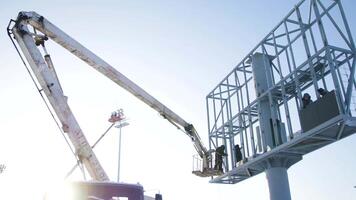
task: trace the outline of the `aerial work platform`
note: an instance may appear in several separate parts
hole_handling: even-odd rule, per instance
[[[344,115],[339,115],[322,124],[319,126],[304,133],[296,134],[294,139],[277,147],[272,150],[262,154],[258,154],[253,157],[247,158],[243,165],[241,164],[220,176],[211,179],[210,183],[219,183],[234,184],[264,172],[268,168],[269,162],[275,162],[281,158],[285,160],[284,166],[288,168],[302,159],[302,156],[330,144],[346,137],[356,132],[356,118],[351,118]]]

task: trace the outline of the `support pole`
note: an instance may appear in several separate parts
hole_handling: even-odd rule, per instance
[[[111,113],[111,116],[108,121],[112,123],[115,123],[115,127],[119,129],[119,141],[118,150],[118,161],[117,178],[117,182],[120,183],[120,175],[121,161],[121,157],[122,139],[122,127],[129,125],[123,112],[123,109],[118,109],[118,110]]]
[[[289,185],[287,170],[287,168],[281,167],[273,167],[266,170],[266,176],[268,183],[270,195],[270,200],[291,200],[291,197]]]
[[[282,137],[284,125],[278,117],[279,116],[278,109],[278,103],[275,99],[271,98],[271,91],[270,93],[259,101],[259,123],[261,130],[264,147],[263,148],[265,152],[267,148],[272,149],[279,145],[283,142]],[[284,158],[275,158],[270,160],[266,170],[266,177],[268,182],[270,194],[270,200],[291,200],[287,169],[285,165]],[[270,89],[273,85],[273,75],[271,70],[272,68],[268,55],[260,53],[255,53],[252,57],[252,66],[255,83],[255,87],[257,96],[260,96]]]
[[[274,148],[282,143],[281,132],[280,128],[281,128],[280,120],[278,118],[278,103],[276,99],[271,98],[271,91],[269,93],[259,100],[259,121],[261,129],[261,133],[263,137],[264,151]],[[273,86],[273,78],[271,69],[272,69],[268,55],[260,53],[255,53],[252,57],[252,66],[256,92],[257,97],[260,97]]]
[[[121,145],[122,147],[121,138],[121,128],[122,128],[120,125],[119,130],[119,145],[118,160],[118,168],[117,181],[119,184],[120,180],[120,172],[121,156]]]

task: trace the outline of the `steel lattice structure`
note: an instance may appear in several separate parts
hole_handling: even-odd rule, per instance
[[[260,173],[273,166],[282,166],[286,168],[301,160],[303,155],[350,135],[356,132],[356,125],[354,96],[356,87],[355,76],[355,45],[341,2],[337,0],[303,0],[295,6],[281,22],[254,48],[247,55],[207,96],[206,101],[208,113],[209,143],[210,150],[224,144],[228,155],[234,155],[234,145],[239,144],[242,151],[243,161],[237,164],[234,156],[229,156],[224,161],[225,174],[213,178],[210,182],[233,184],[244,180]],[[320,87],[330,91],[330,100],[335,102],[337,113],[313,126],[305,122],[306,116],[302,103],[302,97],[304,93],[309,93],[315,102],[316,107],[320,106],[328,97],[324,99],[317,91]],[[254,70],[253,66],[259,56],[266,75],[266,89],[261,89],[261,85],[256,79],[257,73],[262,73]],[[270,131],[262,129],[261,117],[264,112],[270,112]],[[266,139],[268,134],[272,134],[270,146]]]

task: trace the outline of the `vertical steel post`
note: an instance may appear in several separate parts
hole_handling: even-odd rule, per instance
[[[265,140],[267,140],[263,142],[271,149],[280,144],[277,142],[280,141],[280,133],[279,129],[274,127],[274,121],[277,121],[278,112],[277,109],[277,102],[270,97],[265,97],[259,101],[259,119],[261,128],[261,132],[264,136]],[[270,67],[269,61],[267,55],[259,53],[255,53],[252,57],[252,65],[253,73],[256,87],[256,92],[257,96],[259,96],[266,92],[272,84],[271,74],[271,70],[263,70]]]
[[[225,123],[224,110],[224,105],[226,105],[226,101],[222,96],[221,84],[219,87],[219,92],[220,100],[219,98],[220,104],[220,110],[221,108],[220,112],[222,121],[222,130],[223,138],[222,136],[223,142],[224,147],[225,145],[225,151],[227,148],[226,139],[225,126],[224,128]],[[228,160],[223,158],[223,162],[225,166],[225,171],[229,171],[229,167],[227,161]],[[223,101],[224,99],[224,103]]]
[[[250,140],[251,144],[252,156],[255,156],[256,154],[255,144],[254,137],[253,127],[252,122],[251,113],[250,100],[250,96],[248,86],[248,82],[246,72],[246,70],[243,71],[244,76],[245,86],[247,100],[247,104],[248,118],[249,124]],[[245,63],[243,63],[244,68],[246,68]]]
[[[296,68],[297,68],[293,50],[290,36],[287,24],[285,21],[283,23],[284,25],[288,43],[288,48],[290,52],[291,56],[292,65],[293,67],[293,72],[295,80],[295,86],[297,91],[296,101],[297,109],[299,110],[301,106],[302,99],[302,95],[301,93],[299,80],[298,75]]]
[[[279,125],[276,129],[272,124],[272,121],[277,121],[278,112],[275,100],[270,97],[264,97],[259,103],[259,118],[261,129],[265,137],[263,142],[270,148],[272,149],[277,146],[279,141],[281,137],[281,133]],[[270,200],[291,200],[287,171],[287,168],[282,165],[278,165],[268,164],[266,171],[266,177],[268,181],[270,196]],[[259,96],[266,92],[272,84],[272,74],[271,70],[263,70],[271,67],[269,63],[268,55],[263,54],[259,53],[255,53],[252,57],[252,64],[253,74],[255,82],[255,87],[257,96]],[[278,124],[282,127],[282,122]]]
[[[229,109],[228,110],[228,115],[229,133],[229,141],[231,156],[230,155],[231,164],[231,168],[234,168],[235,164],[235,156],[232,155],[235,155],[234,146],[234,142],[233,125],[233,118],[232,113],[231,98],[230,87],[234,87],[232,86],[230,86],[229,79],[227,79],[228,91],[228,97],[227,99],[228,103],[227,105]],[[235,87],[237,87],[236,84]]]
[[[270,195],[270,199],[273,200],[291,200],[291,196],[290,192],[288,176],[287,169],[283,167],[273,167],[266,170],[266,177],[268,182]]]
[[[237,116],[239,124],[239,129],[238,131],[240,135],[240,147],[242,151],[242,158],[245,159],[246,157],[245,151],[245,147],[243,135],[242,130],[242,125],[241,114]],[[237,86],[236,90],[237,96],[236,94],[238,109],[238,113],[240,113],[242,109],[241,106],[242,108],[240,101],[240,96],[239,91],[241,91],[241,84],[240,84],[236,70],[234,72],[235,81],[235,85]]]
[[[327,47],[326,50],[326,55],[325,55],[329,64],[330,69],[333,80],[335,86],[336,92],[336,96],[338,100],[338,102],[339,110],[345,113],[345,108],[343,104],[340,102],[344,102],[342,101],[342,97],[340,93],[341,91],[340,85],[340,81],[336,73],[336,67],[337,67],[333,60],[331,56],[331,52],[327,38],[323,24],[319,10],[317,4],[316,0],[312,0],[312,7],[313,7],[317,22],[318,27],[319,29],[320,35],[322,39],[324,46]]]
[[[206,98],[207,115],[208,127],[208,139],[209,143],[208,141],[209,149],[213,148],[212,147],[211,144],[212,138],[212,134],[211,134],[212,132],[210,123],[210,119],[209,104],[209,94]],[[210,162],[208,162],[210,168],[214,167],[212,165],[212,159],[211,155],[209,155],[210,159]]]
[[[318,82],[317,82],[315,70],[311,59],[310,58],[311,56],[310,49],[307,36],[306,33],[306,26],[303,22],[302,17],[298,6],[295,10],[296,12],[299,24],[301,30],[303,43],[305,48],[305,51],[307,55],[307,59],[311,75],[314,88],[314,93],[318,100],[320,97],[317,92],[318,88]]]
[[[120,182],[120,173],[121,157],[121,127],[122,129],[121,124],[120,122],[119,133],[119,145],[118,160],[118,169],[117,182]]]
[[[292,139],[292,126],[290,120],[289,109],[288,104],[286,98],[286,93],[284,83],[284,81],[281,81],[281,90],[283,103],[285,111],[286,118],[288,127],[289,135],[289,139]],[[280,59],[278,54],[278,50],[277,48],[275,35],[273,32],[273,40],[274,48],[277,59],[277,64],[279,72],[280,80],[283,80],[284,77],[283,77],[281,65]],[[281,119],[280,112],[279,114],[279,118]],[[282,138],[282,142],[282,143],[286,142],[285,140],[284,142]],[[287,134],[285,133],[280,133],[283,134]],[[282,122],[280,122],[281,124],[282,126]],[[286,34],[288,34],[287,32]],[[283,138],[285,137],[281,137]]]

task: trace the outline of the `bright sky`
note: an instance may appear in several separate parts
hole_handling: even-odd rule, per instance
[[[8,166],[0,176],[0,199],[41,199],[44,193],[50,185],[62,180],[75,161],[22,64],[5,32],[8,21],[16,17],[19,10],[35,11],[42,15],[97,54],[185,119],[195,125],[206,145],[208,144],[207,131],[205,97],[228,72],[281,20],[298,1],[294,0],[284,1],[280,0],[262,1],[255,0],[245,1],[134,1],[117,1],[111,0],[96,1],[27,1],[14,0],[0,2],[1,51],[0,60],[0,89],[2,97],[0,101],[0,163]],[[209,179],[202,179],[191,174],[192,166],[192,155],[196,153],[189,138],[160,117],[156,112],[67,52],[50,41],[48,47],[69,103],[91,145],[100,136],[109,125],[107,120],[111,112],[122,107],[130,121],[130,126],[123,128],[122,164],[121,177],[124,182],[142,184],[150,195],[160,190],[164,199],[174,200],[187,199],[222,199],[226,200],[239,199],[270,199],[265,174],[261,174],[244,182],[234,185],[208,184]],[[354,135],[305,156],[302,161],[288,169],[291,192],[294,200],[321,199],[325,200],[344,199],[356,199],[356,159],[355,154],[356,136]],[[95,149],[96,154],[111,179],[115,181],[117,172],[118,130],[112,130]],[[356,38],[356,2],[352,0],[342,0],[353,33]],[[80,178],[78,171],[72,179]]]

